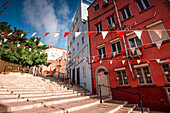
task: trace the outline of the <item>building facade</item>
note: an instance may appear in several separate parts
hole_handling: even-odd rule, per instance
[[[68,60],[67,61],[67,74],[72,82],[79,84],[82,86],[84,86],[84,84],[82,83],[86,83],[86,89],[91,92],[92,91],[91,80],[91,70],[90,65],[87,61],[86,63],[86,58],[90,56],[89,43],[89,38],[87,33],[88,29],[88,23],[87,19],[88,13],[87,8],[90,6],[86,3],[82,1],[84,0],[80,0],[79,4],[75,13],[70,30],[70,35],[68,36],[67,43]]]
[[[169,0],[103,0],[96,0],[88,7],[89,21],[89,31],[96,31],[89,37],[90,45],[91,67],[92,85],[92,89],[93,93],[98,93],[98,88],[96,87],[100,84],[115,88],[111,90],[107,88],[102,87],[102,95],[112,96],[112,99],[119,100],[125,100],[131,103],[139,103],[138,95],[134,95],[126,92],[131,92],[135,93],[140,92],[145,96],[142,100],[143,106],[148,107],[152,110],[163,111],[169,111],[170,99],[170,63],[168,59],[170,55],[168,48],[170,48],[170,35],[169,28],[170,24],[169,19],[170,15],[169,10]],[[125,31],[124,35],[121,39],[116,31],[121,31]],[[142,31],[141,39],[137,36],[134,30]],[[161,39],[154,30],[162,30],[162,34]],[[102,31],[109,31],[104,40],[102,36]],[[125,92],[117,91],[119,90],[124,90]],[[161,43],[160,50],[158,48]]]

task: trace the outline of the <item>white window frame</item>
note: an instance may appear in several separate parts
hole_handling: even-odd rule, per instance
[[[130,38],[128,40],[130,48],[133,48],[133,47],[131,47],[130,41],[129,41],[130,39],[133,39],[135,43],[135,48],[138,48],[139,46],[137,45],[136,39],[135,39],[136,37]],[[142,39],[139,39],[141,41],[142,45],[143,45]],[[138,37],[137,38],[138,38]]]
[[[132,14],[130,8],[128,6],[127,9],[128,7],[131,15],[131,16],[128,17],[128,15],[126,9],[125,7],[125,9],[121,10],[121,14],[123,19],[124,20],[132,16]],[[122,12],[123,11],[124,11],[126,18],[124,19]]]
[[[170,63],[167,61],[161,61],[160,63],[162,68],[163,74],[164,72],[164,76],[165,78],[167,83],[169,83],[170,83],[170,82],[168,82],[168,81],[165,74],[164,70],[163,65],[168,64],[170,67]],[[162,62],[163,62],[163,63],[162,64]]]
[[[129,84],[128,78],[126,70],[126,68],[124,67],[120,68],[115,69],[116,74],[117,84],[118,86],[128,86]],[[122,83],[124,84],[120,85],[119,84],[119,82],[117,78],[118,76],[117,77],[117,72],[120,72],[121,74]],[[125,72],[127,79],[128,84],[125,84],[125,82],[123,76],[123,72],[121,71],[125,71]]]
[[[118,42],[112,43],[111,46],[112,52],[117,52],[115,53],[119,54],[118,47],[117,43],[120,42],[121,51],[122,49],[121,42],[119,40]],[[116,51],[113,51],[112,45],[115,44],[116,48]]]
[[[112,25],[114,23],[115,25],[116,23],[116,21],[114,15],[112,15],[112,16],[108,18],[111,22]],[[112,18],[114,18],[115,22],[115,23],[113,21]],[[109,22],[108,20],[108,25],[110,25]]]

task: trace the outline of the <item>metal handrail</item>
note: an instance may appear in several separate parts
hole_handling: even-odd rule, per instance
[[[101,86],[106,87],[111,89],[116,90],[127,93],[135,95],[138,95],[139,99],[139,101],[141,108],[142,113],[143,113],[143,110],[142,101],[141,101],[144,97],[145,96],[138,91],[138,93],[131,92],[118,89],[108,86],[104,85],[100,85],[100,83],[97,87],[99,90],[100,103],[102,103],[102,92],[101,94],[102,90],[101,92]],[[141,96],[142,96],[142,97],[141,98]]]

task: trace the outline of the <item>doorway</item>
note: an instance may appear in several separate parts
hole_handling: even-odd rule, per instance
[[[80,82],[80,68],[77,68],[77,83],[79,86]]]

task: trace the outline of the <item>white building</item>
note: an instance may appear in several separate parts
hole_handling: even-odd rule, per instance
[[[89,63],[90,60],[90,56],[89,42],[89,38],[87,33],[88,31],[88,23],[87,19],[88,17],[88,13],[87,9],[89,6],[89,4],[85,3],[81,0],[80,0],[79,4],[75,13],[70,30],[70,35],[68,36],[67,43],[67,48],[68,56],[66,68],[67,70],[67,74],[71,79],[71,81],[81,85],[81,86],[85,86],[81,83],[86,83],[86,89],[91,92],[92,92],[92,88],[91,73],[91,67]],[[86,60],[87,56],[89,59],[88,59],[89,61],[87,63]],[[77,36],[76,34],[80,33],[81,31],[81,34]],[[84,58],[84,60],[81,59]],[[71,60],[74,59],[73,61]]]

